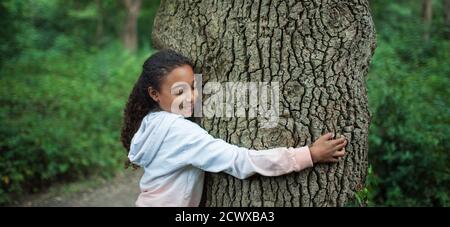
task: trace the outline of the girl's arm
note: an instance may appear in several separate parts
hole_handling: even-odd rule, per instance
[[[273,149],[261,150],[258,151],[236,146],[228,143],[223,140],[214,138],[199,126],[185,119],[179,118],[174,123],[171,128],[167,139],[176,142],[177,146],[174,150],[178,151],[174,160],[180,160],[185,165],[192,165],[209,172],[225,172],[235,177],[242,179],[246,178],[256,173],[266,176],[277,176],[304,169],[313,166],[311,155],[308,147],[292,148],[281,147]]]

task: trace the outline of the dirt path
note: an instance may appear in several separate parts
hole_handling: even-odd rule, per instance
[[[124,206],[129,207],[134,206],[134,203],[139,193],[138,183],[142,174],[142,170],[124,170],[113,178],[108,180],[101,178],[94,178],[84,181],[61,185],[56,185],[52,187],[47,191],[42,193],[27,196],[22,200],[17,202],[12,206],[38,207],[42,206],[61,207],[122,207]]]

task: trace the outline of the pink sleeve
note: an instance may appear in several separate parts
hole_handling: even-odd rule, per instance
[[[305,147],[295,148],[293,152],[295,155],[295,159],[297,164],[296,171],[300,171],[306,168],[312,167],[313,165],[313,163],[310,151],[308,146],[303,146]]]
[[[286,174],[292,172],[297,172],[302,170],[313,166],[311,155],[308,146],[296,148],[289,147],[291,148],[281,147],[272,149],[262,150],[249,150],[248,155],[249,163],[257,173],[267,176],[277,176]]]

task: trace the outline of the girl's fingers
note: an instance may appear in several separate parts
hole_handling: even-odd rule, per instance
[[[333,133],[327,133],[323,135],[319,138],[319,140],[323,140],[326,141],[332,139],[333,135]]]
[[[346,141],[342,143],[335,146],[335,150],[338,151],[342,150],[347,144],[347,142]]]
[[[337,145],[343,143],[347,141],[345,137],[341,137],[343,138],[336,139],[331,141],[332,146],[333,145]]]
[[[334,158],[337,158],[345,156],[345,150],[344,149],[342,150],[336,151],[333,155]]]

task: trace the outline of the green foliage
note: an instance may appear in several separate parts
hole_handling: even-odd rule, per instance
[[[102,0],[99,9],[93,0],[2,0],[0,4],[1,30],[0,42],[0,204],[10,203],[15,196],[40,190],[57,181],[71,181],[92,174],[110,175],[122,166],[125,153],[119,141],[122,111],[132,85],[138,76],[144,57],[149,55],[150,37],[154,16],[160,1],[143,1],[141,15],[139,19],[139,45],[145,47],[138,55],[130,55],[118,44],[126,14],[122,1]],[[433,1],[433,20],[428,41],[422,39],[423,26],[420,20],[420,1],[398,0],[370,1],[378,35],[378,45],[368,77],[369,106],[373,117],[369,135],[369,159],[371,166],[365,187],[356,194],[355,206],[450,206],[449,134],[450,106],[448,101],[450,80],[448,28],[444,24],[442,12],[442,1]],[[97,24],[101,17],[103,29],[101,36],[96,38]]]
[[[122,1],[110,0],[100,0],[98,5],[91,0],[4,0],[0,2],[0,24],[2,27],[2,34],[0,37],[0,61],[14,57],[20,56],[22,51],[31,49],[46,50],[50,48],[57,50],[53,45],[58,45],[66,50],[83,48],[88,48],[96,46],[101,48],[121,39],[122,34],[126,18],[126,9]],[[159,0],[153,0],[149,1],[143,1],[140,15],[138,19],[138,23],[139,45],[143,47],[150,47],[151,36],[153,20],[159,5]],[[97,24],[101,24],[101,33],[97,35]]]
[[[376,204],[374,204],[374,199],[376,187],[378,187],[378,183],[373,171],[373,167],[370,165],[368,169],[368,173],[366,179],[365,186],[355,192],[353,200],[349,201],[346,205],[348,207],[369,207],[376,206]]]
[[[378,32],[378,47],[372,63],[368,78],[369,104],[373,117],[369,137],[369,160],[373,166],[377,183],[372,195],[374,204],[388,206],[450,206],[449,134],[450,112],[448,101],[450,81],[449,50],[450,46],[443,29],[442,14],[439,4],[434,5],[434,15],[430,40],[426,41],[421,38],[422,31],[421,27],[419,2],[413,4],[409,1],[375,1],[373,4],[375,20]]]
[[[10,203],[15,197],[25,193],[38,191],[58,181],[71,181],[91,174],[109,176],[122,167],[126,156],[120,142],[120,132],[122,112],[132,86],[139,75],[143,61],[150,51],[150,42],[151,24],[160,1],[144,1],[139,19],[139,39],[141,48],[137,55],[128,54],[120,44],[122,28],[125,22],[126,10],[122,1],[108,0],[95,1],[87,0],[5,0],[0,3],[2,34],[0,38],[0,159],[0,204]],[[100,22],[102,28],[99,35],[97,28]]]
[[[43,53],[24,53],[26,57],[7,63],[1,72],[0,108],[0,152],[0,170],[1,176],[0,203],[10,202],[11,195],[40,189],[55,181],[73,179],[95,173],[106,175],[112,174],[118,167],[122,167],[125,159],[125,152],[119,141],[122,111],[132,85],[139,74],[144,57],[126,54],[117,44],[101,51],[79,51],[67,56],[60,51],[51,49]],[[37,59],[33,59],[28,56],[41,56]]]

